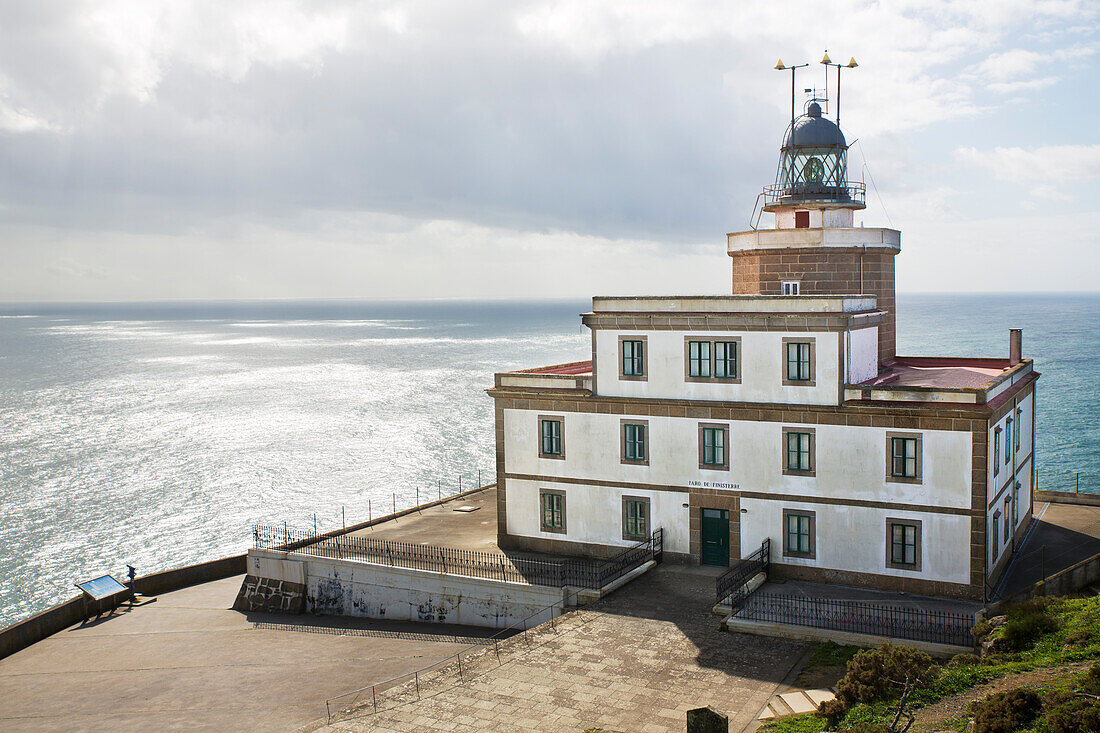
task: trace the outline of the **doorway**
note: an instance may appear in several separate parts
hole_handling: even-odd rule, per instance
[[[701,533],[701,553],[700,562],[704,565],[728,566],[730,557],[729,542],[729,510],[702,508]]]

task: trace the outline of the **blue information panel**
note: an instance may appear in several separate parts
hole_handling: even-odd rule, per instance
[[[105,575],[98,578],[76,584],[77,587],[97,601],[121,591],[128,591],[128,588],[110,575]]]

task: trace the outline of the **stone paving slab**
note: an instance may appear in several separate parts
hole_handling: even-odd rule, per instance
[[[648,733],[678,733],[684,729],[686,710],[709,704],[730,716],[730,731],[738,731],[752,722],[807,646],[798,642],[722,632],[710,612],[709,600],[713,595],[713,578],[662,566],[575,616],[579,620],[531,651],[463,685],[424,690],[420,701],[326,726],[326,731],[425,731],[431,733],[457,731],[582,731],[590,727]]]

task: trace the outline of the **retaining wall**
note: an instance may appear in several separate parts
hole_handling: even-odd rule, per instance
[[[250,592],[257,602],[271,603],[270,588],[288,589],[291,594],[304,576],[304,610],[311,613],[409,621],[446,623],[496,628],[503,628],[520,622],[543,609],[563,602],[565,592],[560,588],[498,581],[451,574],[253,548],[248,555],[248,579],[266,581],[265,585],[242,591],[239,601]],[[534,625],[550,619],[552,612],[546,611],[545,616],[528,620]],[[238,610],[263,610],[259,606],[249,605]]]
[[[1100,582],[1100,554],[1097,554],[1046,578],[990,606],[985,616],[991,616],[1001,612],[1006,606],[1036,597],[1045,596],[1059,596],[1068,595],[1096,583]]]
[[[1073,504],[1092,506],[1100,506],[1100,494],[1094,494],[1040,490],[1034,491],[1034,500],[1037,502],[1047,502]]]
[[[85,606],[82,597],[78,596],[14,624],[0,631],[0,659],[10,655],[83,620],[85,612]],[[244,554],[164,571],[134,579],[136,592],[148,595],[153,595],[244,573],[246,556]],[[97,602],[88,603],[87,609],[92,614],[112,608],[128,595],[128,590]]]

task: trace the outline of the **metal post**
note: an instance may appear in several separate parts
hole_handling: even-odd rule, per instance
[[[441,500],[441,480],[437,480],[437,500]]]
[[[414,677],[416,686],[417,698],[420,701],[420,692],[418,676],[418,671],[414,671]]]
[[[1075,484],[1075,493],[1079,493],[1079,481],[1080,473],[1078,472],[1076,473]]]
[[[461,680],[462,676],[461,654],[459,652],[456,656],[458,662],[459,676],[459,680]]]
[[[314,536],[317,536],[318,532],[318,528],[317,515],[315,512],[313,516],[314,520]]]
[[[458,493],[461,494],[462,492],[462,478],[461,473],[458,478]]]
[[[500,664],[500,657],[498,641],[494,639],[494,649],[498,663],[498,667]]]
[[[284,519],[284,545],[289,544],[289,537],[288,524]]]
[[[481,471],[482,470],[478,469],[478,488],[479,488],[483,485],[481,479]]]
[[[372,521],[372,514],[371,501],[372,500],[368,499],[368,522]]]
[[[394,493],[392,494],[393,500],[393,514],[396,514],[396,494]]]
[[[372,688],[372,700],[375,713],[376,711],[377,713],[377,702],[376,697],[375,686],[372,685],[371,690]]]
[[[346,516],[345,507],[343,506],[341,507],[342,519],[342,525],[345,530],[346,528]]]
[[[416,505],[419,513],[420,502],[419,499],[419,488],[417,484],[416,489]]]

